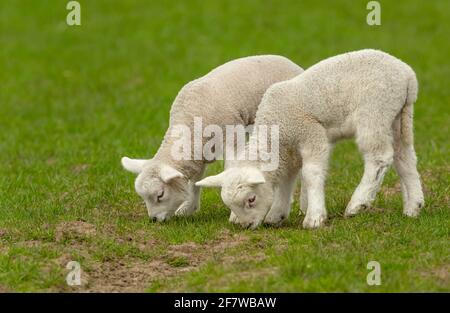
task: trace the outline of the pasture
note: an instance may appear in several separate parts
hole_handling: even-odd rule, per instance
[[[381,26],[370,26],[366,24],[367,1],[284,0],[142,1],[81,1],[81,26],[66,25],[66,1],[0,1],[0,291],[55,292],[97,291],[292,292],[375,292],[450,291],[449,208],[450,40],[450,1],[381,1]],[[353,218],[343,218],[344,209],[361,177],[363,164],[354,142],[339,143],[334,150],[326,187],[326,198],[329,220],[326,227],[312,231],[302,229],[298,206],[298,190],[289,220],[281,227],[262,227],[252,232],[228,223],[229,210],[222,203],[218,190],[203,190],[201,210],[187,218],[176,218],[164,223],[151,223],[141,199],[134,191],[134,176],[121,168],[121,156],[150,157],[156,152],[167,127],[171,103],[182,86],[228,60],[255,54],[282,54],[305,68],[329,56],[364,48],[381,49],[405,61],[416,71],[419,83],[419,96],[415,108],[415,146],[427,204],[417,219],[403,217],[399,183],[395,172],[390,169],[373,208]],[[70,286],[66,283],[67,263],[72,260],[80,263],[82,286]],[[368,261],[378,261],[381,266],[381,285],[371,287],[366,281]],[[220,172],[223,164],[215,163],[208,168],[208,174]]]

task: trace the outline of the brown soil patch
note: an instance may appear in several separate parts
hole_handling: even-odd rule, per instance
[[[152,261],[148,261],[132,258],[126,258],[118,260],[113,260],[101,263],[95,263],[87,273],[83,273],[86,277],[87,284],[79,289],[79,291],[88,292],[140,292],[144,291],[150,281],[162,276],[167,275],[172,273],[170,266],[159,260]]]
[[[5,237],[9,234],[8,233],[5,229],[0,229],[0,238]]]
[[[143,292],[154,280],[169,278],[187,272],[192,271],[212,260],[224,262],[232,262],[239,258],[239,255],[234,258],[230,255],[224,256],[224,252],[247,242],[248,238],[241,234],[233,234],[228,231],[224,231],[214,240],[201,244],[190,242],[169,246],[166,253],[150,261],[146,261],[138,258],[127,257],[119,259],[115,259],[104,262],[95,262],[90,264],[85,277],[87,282],[86,285],[71,289],[71,291],[90,292]],[[143,245],[145,249],[147,244],[141,243],[137,246]],[[156,243],[149,241],[146,243],[152,245]],[[64,258],[61,262],[66,262],[68,258]]]
[[[55,237],[57,241],[61,241],[65,239],[77,239],[84,238],[92,236],[96,234],[96,227],[92,224],[82,221],[72,221],[70,222],[64,222],[57,226],[56,233]]]
[[[77,164],[72,167],[72,171],[77,174],[87,170],[88,169],[90,165],[88,164]]]
[[[50,158],[46,160],[46,164],[49,166],[54,166],[52,165],[56,164],[57,160],[54,158]]]
[[[84,221],[61,222],[55,229],[56,242],[44,242],[37,240],[30,240],[17,243],[30,248],[48,247],[61,252],[60,256],[43,265],[42,270],[47,273],[55,269],[60,269],[63,275],[68,274],[67,264],[73,260],[81,262],[81,286],[68,286],[64,281],[48,290],[54,292],[142,292],[157,280],[170,278],[188,272],[195,270],[211,261],[227,265],[235,262],[255,260],[255,257],[243,253],[225,253],[250,242],[248,237],[242,233],[235,234],[228,230],[223,231],[213,240],[202,243],[188,242],[164,247],[164,242],[149,237],[148,233],[143,231],[120,237],[110,229],[102,229]],[[163,252],[147,260],[144,258],[127,255],[123,257],[110,257],[101,261],[94,259],[93,255],[99,248],[94,243],[84,238],[95,236],[115,238],[119,242],[132,245],[147,255],[149,251],[159,249]],[[264,260],[266,256],[262,253],[255,256],[259,260]],[[8,291],[0,286],[0,292]]]
[[[450,283],[450,265],[446,263],[446,265],[439,266],[427,271],[422,273],[422,276],[426,277],[430,277],[430,276],[436,279],[445,286],[448,286]]]
[[[437,277],[439,279],[447,283],[450,283],[450,266],[446,265],[438,268],[436,268],[431,272],[433,276]]]
[[[204,244],[197,244],[193,242],[189,242],[177,245],[169,246],[167,255],[170,261],[177,258],[183,258],[187,260],[190,266],[196,267],[210,260],[222,258],[224,251],[234,248],[248,241],[248,237],[241,234],[233,234],[229,231],[225,230],[214,240]],[[233,256],[227,256],[227,258],[233,258]]]

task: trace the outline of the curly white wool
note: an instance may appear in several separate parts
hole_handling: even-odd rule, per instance
[[[233,220],[245,226],[256,227],[263,221],[272,224],[279,223],[288,216],[290,209],[290,200],[297,176],[301,168],[302,189],[300,202],[302,211],[306,214],[303,224],[304,228],[315,228],[323,225],[327,216],[325,205],[324,186],[329,156],[333,143],[344,138],[354,137],[365,161],[364,174],[345,211],[346,216],[350,216],[371,205],[382,182],[385,172],[392,163],[400,176],[404,203],[404,215],[417,216],[424,203],[422,188],[416,166],[416,156],[413,145],[413,105],[417,98],[418,86],[415,73],[406,63],[384,52],[368,49],[335,56],[318,63],[291,80],[274,84],[266,92],[258,109],[255,125],[278,125],[280,130],[280,164],[274,172],[264,172],[260,171],[261,161],[252,162],[246,161],[236,163],[221,174],[206,178],[196,184],[200,186],[211,186],[222,187],[222,199],[235,215]]]
[[[222,128],[226,125],[246,125],[253,124],[258,106],[265,91],[274,83],[293,78],[303,71],[300,67],[285,57],[273,55],[263,55],[236,59],[218,67],[206,75],[185,85],[178,94],[171,108],[169,128],[155,156],[149,160],[134,160],[126,157],[122,157],[122,164],[125,169],[138,174],[135,184],[136,191],[144,199],[150,217],[159,221],[165,220],[175,213],[181,215],[190,214],[199,208],[200,188],[193,185],[202,177],[207,161],[203,160],[175,160],[172,155],[172,148],[174,144],[174,138],[170,136],[174,125],[186,125],[192,130],[194,126],[194,118],[201,117],[204,126],[211,125],[218,125]]]

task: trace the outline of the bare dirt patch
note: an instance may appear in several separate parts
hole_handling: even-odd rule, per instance
[[[11,290],[4,286],[0,285],[0,293],[8,293],[12,292]]]
[[[439,267],[432,270],[432,275],[443,281],[447,283],[450,283],[450,266],[446,265],[446,266]]]
[[[52,166],[56,164],[57,163],[57,159],[52,157],[52,158],[47,159],[46,162],[46,163],[48,166]]]
[[[85,171],[89,168],[90,165],[88,164],[77,164],[72,167],[72,171],[77,174]]]
[[[240,256],[233,257],[227,254],[226,259],[224,253],[228,250],[239,246],[249,241],[247,237],[241,234],[233,234],[229,231],[224,231],[214,240],[202,244],[191,242],[169,246],[164,254],[155,258],[150,261],[146,261],[139,258],[131,257],[110,260],[103,262],[91,262],[87,270],[86,275],[87,284],[73,289],[72,291],[89,292],[142,292],[155,280],[168,278],[194,270],[212,260],[217,260],[229,262],[235,261]],[[148,244],[152,245],[157,243],[151,242],[145,243],[138,243],[138,247],[142,245],[146,248]]]
[[[234,234],[227,230],[223,230],[215,240],[202,244],[198,244],[193,242],[189,242],[177,245],[173,245],[168,248],[168,254],[169,260],[179,258],[183,258],[187,260],[190,266],[196,267],[210,260],[221,258],[226,250],[238,247],[248,241],[248,237],[241,234]],[[227,256],[230,258],[233,256]]]
[[[78,239],[83,238],[90,237],[96,234],[96,227],[92,224],[82,221],[72,221],[68,222],[64,222],[57,226],[56,233],[55,237],[58,242],[67,239]]]
[[[50,291],[69,292],[142,292],[150,286],[152,282],[177,276],[187,272],[194,271],[211,261],[230,265],[236,262],[246,262],[254,259],[241,253],[233,253],[233,249],[239,249],[250,242],[249,237],[241,233],[235,234],[228,230],[222,231],[215,239],[203,243],[189,242],[171,245],[156,239],[150,238],[147,232],[143,231],[130,234],[126,236],[120,236],[110,229],[98,228],[94,225],[80,220],[59,223],[55,229],[55,242],[43,242],[39,240],[33,240],[23,241],[17,244],[31,248],[47,247],[60,252],[58,257],[47,262],[48,267],[42,268],[43,272],[50,272],[56,269],[60,269],[63,276],[60,284],[49,289]],[[117,242],[134,246],[146,256],[126,255],[122,257],[110,257],[100,260],[93,257],[99,248],[94,241],[84,239],[92,236],[114,238]],[[69,271],[66,267],[69,261],[80,261],[82,271],[81,286],[69,286],[64,282],[65,276]],[[257,256],[257,260],[264,260],[266,256],[262,253]],[[157,251],[162,251],[153,257],[149,251]]]
[[[116,239],[120,243],[132,243],[136,245],[141,251],[151,250],[158,246],[164,244],[159,240],[152,237],[146,232],[142,230],[139,230],[133,233],[124,235]],[[112,227],[108,226],[107,229],[103,229],[101,233],[106,233],[112,236],[117,236]]]
[[[146,261],[134,258],[125,258],[118,260],[111,260],[103,263],[98,262],[92,265],[87,274],[86,280],[87,284],[79,289],[79,291],[90,292],[142,292],[148,286],[148,282],[163,275],[167,275],[172,273],[170,266],[159,260],[151,261]]]
[[[432,277],[442,284],[444,286],[448,286],[450,283],[450,265],[446,263],[446,265],[439,266],[423,272],[421,276],[428,277]]]

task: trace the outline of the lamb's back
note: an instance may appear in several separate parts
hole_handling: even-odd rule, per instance
[[[272,94],[271,101],[262,101],[258,115],[269,116],[273,110],[286,117],[294,118],[299,112],[308,114],[326,126],[334,126],[345,122],[349,115],[363,105],[371,106],[378,99],[385,97],[387,102],[393,98],[405,99],[407,90],[408,79],[415,78],[415,74],[409,66],[400,60],[382,51],[367,49],[343,54],[326,59],[312,66],[293,79],[273,85],[267,92]],[[276,102],[275,106],[272,102]]]
[[[185,85],[179,93],[173,104],[171,111],[171,123],[186,120],[191,120],[195,116],[202,117],[204,123],[221,125],[234,124],[253,124],[259,103],[265,91],[274,83],[293,78],[303,71],[300,67],[285,57],[273,55],[263,55],[241,58],[228,62],[214,69],[207,74]]]

